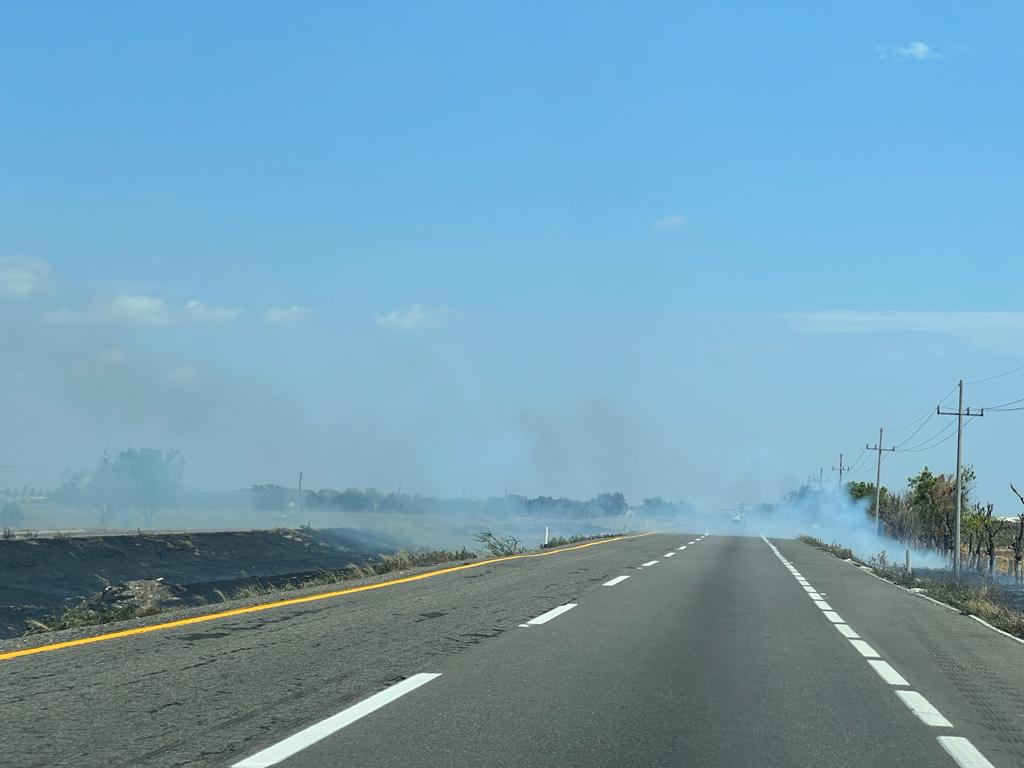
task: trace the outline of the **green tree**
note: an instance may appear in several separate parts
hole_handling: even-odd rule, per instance
[[[921,472],[908,479],[909,487],[908,499],[910,506],[924,533],[933,545],[940,545],[948,551],[952,548],[953,532],[955,527],[956,487],[955,476],[936,475],[926,466]],[[970,496],[976,477],[973,467],[962,467],[960,491],[962,510],[968,510],[970,506]]]
[[[166,451],[148,448],[131,448],[120,452],[112,462],[104,459],[90,478],[85,488],[85,495],[92,506],[140,516],[144,526],[150,527],[156,511],[177,505],[184,490],[184,458],[174,449]]]

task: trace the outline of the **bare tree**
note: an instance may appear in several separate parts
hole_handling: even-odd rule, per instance
[[[987,567],[990,575],[994,570],[996,547],[996,539],[1002,530],[1008,523],[994,516],[994,506],[991,502],[983,506],[980,504],[976,505],[975,512],[978,518],[979,524],[978,559],[980,568],[980,552],[983,542],[988,561]]]
[[[1013,551],[1015,560],[1014,569],[1014,573],[1017,578],[1022,578],[1021,567],[1022,554],[1024,554],[1024,512],[1018,515],[1018,524],[1016,536],[1010,542],[1010,546]],[[1010,488],[1019,499],[1024,503],[1024,496],[1010,482]]]

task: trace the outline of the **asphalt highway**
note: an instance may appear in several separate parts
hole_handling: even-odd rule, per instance
[[[419,581],[0,661],[0,766],[212,766],[312,768],[346,766],[957,766],[1013,766],[1024,762],[1024,645],[801,543],[785,540],[665,533],[447,573]]]

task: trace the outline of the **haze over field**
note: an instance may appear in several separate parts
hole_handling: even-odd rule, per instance
[[[303,469],[308,487],[374,487],[448,497],[518,494],[584,498],[620,490],[634,505],[651,496],[688,500],[706,509],[776,499],[824,467],[826,485],[842,450],[857,479],[874,479],[862,449],[884,424],[900,442],[961,376],[972,381],[1012,368],[1024,358],[1022,237],[1015,205],[1021,172],[1019,100],[1009,99],[1021,55],[1013,35],[1021,10],[963,17],[959,6],[887,8],[858,6],[785,12],[770,6],[530,10],[514,5],[401,11],[325,5],[250,13],[230,3],[204,9],[203,21],[165,10],[65,8],[58,26],[26,6],[2,11],[0,54],[8,114],[0,149],[0,350],[4,383],[0,487],[55,487],[67,474],[131,445],[176,448],[187,458],[187,482],[202,489],[246,488],[255,483],[292,484]],[[1019,414],[1001,413],[969,425],[966,457],[978,470],[978,495],[1014,513],[1008,480],[1024,482],[1015,440]],[[886,459],[884,482],[897,486],[924,464],[948,473],[954,464],[952,441]],[[968,404],[982,407],[1024,396],[1024,375],[968,386]],[[935,417],[908,448],[950,424]],[[139,99],[155,82],[161,98]]]

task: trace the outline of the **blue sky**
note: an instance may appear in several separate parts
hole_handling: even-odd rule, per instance
[[[8,395],[0,405],[5,434],[0,464],[41,464],[6,472],[0,483],[46,482],[125,445],[177,446],[186,454],[191,481],[205,487],[288,480],[302,468],[313,485],[397,485],[438,494],[518,492],[581,495],[622,488],[633,501],[654,493],[714,505],[771,497],[861,447],[883,425],[898,427],[924,414],[961,376],[971,381],[1024,364],[1020,206],[1022,111],[1016,74],[1024,64],[1016,38],[1024,10],[1015,3],[663,3],[283,4],[7,3],[0,10],[0,304]],[[1020,415],[1006,412],[969,425],[966,449],[985,495],[1013,513],[1007,482],[1024,479],[1016,438]],[[968,388],[968,403],[984,406],[1024,396],[1024,372]],[[887,477],[903,478],[922,464],[951,469],[954,443],[888,460]]]

